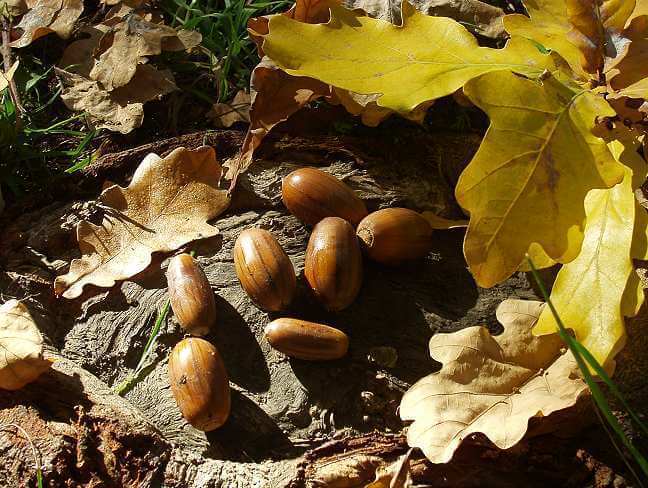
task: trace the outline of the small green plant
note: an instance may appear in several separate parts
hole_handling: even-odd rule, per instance
[[[644,476],[648,478],[648,461],[628,437],[612,411],[609,403],[595,378],[593,372],[606,385],[610,393],[619,401],[635,424],[644,434],[648,435],[648,428],[630,406],[616,385],[601,365],[587,349],[569,333],[556,310],[532,260],[527,255],[527,260],[533,276],[540,290],[558,325],[560,338],[567,344],[575,359],[590,389],[597,411],[604,421],[604,426],[611,429],[614,434],[623,444],[641,470]],[[628,466],[637,479],[640,486],[645,486],[634,472],[630,466]],[[610,437],[615,445],[614,438]],[[624,461],[625,457],[620,453]]]
[[[6,185],[14,194],[19,195],[25,191],[31,182],[38,184],[49,181],[59,173],[58,163],[67,166],[72,165],[86,153],[95,135],[95,131],[86,129],[81,120],[84,114],[69,117],[66,112],[60,110],[59,99],[62,89],[53,76],[51,67],[47,67],[35,58],[26,56],[21,58],[21,63],[14,78],[16,88],[23,110],[19,109],[15,97],[11,96],[9,88],[0,93],[0,153],[4,155],[0,163],[0,184]]]
[[[251,70],[259,60],[255,44],[247,37],[247,23],[251,17],[263,15],[284,9],[292,3],[288,0],[262,1],[245,2],[238,0],[162,0],[161,5],[163,10],[170,18],[170,25],[177,28],[199,31],[203,36],[202,45],[208,58],[208,63],[191,62],[192,66],[187,66],[186,70],[207,69],[215,76],[218,90],[217,101],[226,101],[231,99],[236,90],[248,87]],[[196,93],[198,97],[205,98],[204,93]],[[175,72],[181,69],[173,67]]]

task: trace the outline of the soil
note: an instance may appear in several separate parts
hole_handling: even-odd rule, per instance
[[[394,205],[435,212],[450,219],[462,216],[451,195],[457,176],[479,146],[480,134],[409,131],[386,138],[319,135],[271,137],[264,145],[256,163],[240,179],[229,211],[215,222],[221,232],[219,237],[191,244],[214,289],[219,314],[216,330],[208,337],[222,353],[233,388],[232,415],[223,428],[206,434],[191,427],[182,419],[168,388],[167,355],[184,334],[172,318],[164,324],[154,355],[139,382],[121,398],[110,391],[135,367],[156,315],[167,299],[164,273],[169,256],[156,256],[151,266],[141,274],[110,289],[88,289],[81,298],[72,301],[54,297],[51,283],[79,253],[73,228],[80,219],[97,220],[101,210],[84,200],[108,181],[125,184],[144,155],[151,151],[164,154],[179,146],[213,145],[222,163],[234,157],[244,134],[234,131],[195,133],[102,156],[80,176],[65,181],[65,188],[75,188],[54,201],[9,207],[0,221],[0,289],[2,296],[23,299],[36,318],[55,363],[50,371],[22,390],[0,395],[0,423],[19,423],[29,434],[43,459],[45,486],[140,487],[355,487],[373,479],[377,468],[397,459],[408,450],[397,408],[403,392],[417,379],[439,368],[428,356],[427,345],[432,334],[484,323],[496,333],[495,308],[505,297],[537,298],[526,275],[520,273],[492,289],[479,289],[469,275],[461,252],[462,230],[436,232],[435,249],[425,260],[392,268],[366,262],[363,288],[355,304],[339,314],[328,314],[311,297],[303,280],[303,261],[309,230],[286,211],[280,200],[281,178],[298,167],[314,164],[338,176],[358,192],[371,210]],[[529,437],[510,451],[499,451],[482,438],[470,439],[448,465],[431,465],[417,453],[411,454],[414,481],[429,486],[471,487],[476,486],[626,486],[621,462],[586,404],[557,418],[551,433],[534,424]],[[328,323],[349,333],[351,345],[348,357],[325,364],[288,359],[270,348],[262,336],[263,327],[277,316],[259,311],[239,287],[232,260],[232,246],[240,231],[255,225],[273,231],[299,272],[299,295],[286,315]],[[36,476],[29,443],[9,431],[0,433],[0,486],[34,486]],[[645,355],[641,355],[641,317],[630,324],[630,341],[618,373],[638,410],[646,414]],[[386,352],[397,357],[395,366],[382,358]]]

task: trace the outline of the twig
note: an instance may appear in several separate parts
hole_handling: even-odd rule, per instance
[[[30,436],[25,429],[18,425],[13,423],[9,423],[5,424],[0,424],[0,431],[5,431],[10,432],[10,428],[16,429],[16,436],[19,433],[25,438],[31,448],[34,459],[36,466],[37,484],[38,488],[43,488],[43,480],[41,459],[39,450],[37,449]]]
[[[11,23],[4,13],[0,13],[0,17],[2,18],[2,53],[4,68],[4,72],[7,73],[12,65],[10,42]],[[15,82],[12,78],[8,80],[9,86],[9,92],[14,104],[16,108],[16,127],[19,131],[22,126],[22,115],[24,112],[19,93],[16,86]]]

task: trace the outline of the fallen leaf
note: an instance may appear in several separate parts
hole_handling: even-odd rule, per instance
[[[77,74],[58,69],[56,71],[64,87],[61,99],[70,110],[85,112],[89,124],[94,127],[107,129],[125,134],[142,125],[144,114],[144,103],[159,98],[177,89],[171,71],[161,71],[149,65],[139,65],[135,74],[128,84],[109,92],[103,88],[99,82],[91,80]]]
[[[252,161],[253,153],[267,134],[274,126],[283,121],[309,102],[322,97],[330,93],[330,86],[311,78],[290,76],[272,63],[268,58],[264,58],[254,70],[251,79],[251,91],[250,124],[241,151],[241,156],[229,166],[226,177],[232,180],[232,185],[236,183],[237,176],[248,168]]]
[[[407,453],[402,456],[395,462],[387,466],[382,466],[377,469],[375,479],[372,483],[367,484],[365,488],[411,488],[413,484],[411,476],[409,462],[413,449],[409,449]]]
[[[383,465],[384,461],[380,457],[356,454],[328,462],[324,465],[319,467],[315,473],[309,478],[309,486],[320,488],[357,488],[365,485],[374,475],[378,467]]]
[[[7,88],[15,73],[19,65],[19,61],[16,61],[9,69],[7,72],[2,72],[0,69],[0,92]]]
[[[74,28],[75,23],[80,16],[83,10],[83,4],[82,0],[37,0],[26,3],[29,9],[23,16],[21,20],[16,26],[16,28],[22,30],[21,36],[9,45],[14,48],[19,48],[27,46],[39,38],[53,32],[63,39],[69,38]]]
[[[408,429],[407,437],[410,446],[421,448],[427,458],[434,463],[448,463],[463,440],[475,433],[482,433],[499,448],[507,449],[518,443],[526,433],[530,418],[547,417],[553,413],[573,406],[588,389],[586,383],[581,379],[578,365],[557,334],[535,337],[531,331],[544,305],[540,302],[508,299],[501,303],[497,310],[497,318],[504,327],[504,333],[494,336],[483,326],[470,327],[453,333],[434,335],[430,341],[430,355],[443,364],[441,370],[418,381],[403,396],[400,407],[401,419],[415,421]]]
[[[269,33],[264,37],[263,50],[278,66],[292,75],[312,77],[336,87],[362,94],[383,94],[375,100],[378,105],[402,113],[410,113],[423,103],[453,93],[471,79],[487,72],[502,70],[510,70],[529,77],[538,77],[545,69],[553,65],[550,56],[543,54],[530,40],[512,38],[503,49],[479,47],[476,39],[462,26],[450,18],[425,16],[405,2],[403,6],[403,27],[366,17],[339,7],[331,7],[332,17],[328,24],[318,25],[301,23],[280,15],[271,17],[269,21]]]
[[[631,253],[635,222],[636,201],[633,190],[633,171],[640,172],[645,163],[633,147],[623,155],[625,147],[615,140],[611,145],[616,156],[626,165],[624,180],[619,184],[607,190],[591,190],[585,199],[585,210],[587,218],[582,248],[577,258],[562,267],[557,276],[551,294],[551,299],[562,321],[575,332],[576,337],[601,364],[612,370],[614,366],[613,359],[625,343],[624,313],[635,314],[637,307],[637,287]],[[558,326],[552,313],[547,309],[542,314],[534,330],[536,334],[556,333]],[[623,300],[628,284],[632,278],[629,295]],[[645,168],[642,176],[645,181]]]
[[[202,147],[193,151],[182,148],[176,149],[165,158],[147,157],[137,169],[129,186],[125,189],[116,185],[102,191],[100,202],[109,209],[105,214],[100,226],[82,220],[77,227],[77,236],[83,257],[73,260],[68,273],[56,278],[54,285],[56,294],[70,299],[80,296],[85,286],[111,287],[119,280],[125,280],[142,271],[151,263],[151,253],[156,252],[170,252],[194,240],[218,235],[218,229],[206,223],[225,210],[229,204],[227,192],[219,189],[221,170],[212,147]]]
[[[43,339],[27,308],[23,303],[12,299],[0,305],[0,389],[11,390],[16,390],[35,380],[51,366],[51,362],[43,358]]]
[[[620,34],[634,7],[634,0],[604,0],[597,2],[578,0],[528,0],[524,2],[530,17],[520,14],[512,14],[504,17],[505,30],[512,35],[530,38],[540,43],[546,48],[556,51],[566,60],[574,71],[585,78],[604,69],[605,65],[624,52],[626,40]]]
[[[487,37],[496,38],[503,38],[505,34],[502,19],[505,13],[502,9],[477,0],[414,0],[410,2],[417,10],[427,15],[452,18],[465,24],[476,32]],[[389,22],[395,25],[402,25],[401,0],[345,0],[344,5],[350,9],[361,9],[371,17]]]
[[[228,128],[237,122],[250,122],[250,116],[249,116],[251,96],[243,90],[239,90],[231,102],[227,103],[217,103],[212,106],[211,110],[207,113],[207,117],[211,120],[216,127],[223,128]]]
[[[467,227],[469,222],[468,220],[455,220],[447,219],[443,217],[439,216],[434,213],[430,211],[425,211],[421,214],[428,222],[433,229],[437,229],[442,230],[450,229]]]
[[[123,18],[104,35],[94,52],[96,60],[89,74],[90,79],[100,82],[104,89],[110,91],[128,84],[135,74],[138,66],[147,62],[149,56],[158,55],[164,50],[189,50],[201,42],[200,34],[196,32],[184,33],[165,25],[148,21],[133,12]]]
[[[538,243],[551,259],[567,263],[578,255],[583,237],[582,227],[585,216],[583,201],[590,189],[611,187],[623,178],[623,167],[611,154],[604,140],[592,134],[596,117],[615,114],[603,99],[577,87],[569,87],[552,77],[545,79],[541,85],[508,72],[495,72],[469,82],[464,88],[466,95],[489,116],[491,124],[477,153],[460,177],[455,191],[458,202],[471,217],[464,243],[464,253],[473,275],[480,286],[489,287],[507,278],[518,269],[532,243]]]

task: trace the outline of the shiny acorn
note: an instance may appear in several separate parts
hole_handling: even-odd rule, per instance
[[[342,218],[348,221],[354,226],[368,214],[367,210],[363,201],[344,183],[332,175],[317,169],[306,166],[291,173],[282,180],[282,199],[288,210],[305,224],[313,226],[326,217],[334,216]]]
[[[432,243],[432,229],[426,219],[417,212],[404,208],[386,208],[370,214],[361,221],[357,228],[357,234],[369,258],[378,262],[386,264],[397,264],[403,261],[422,258],[430,251]]]
[[[171,390],[177,404],[184,418],[194,427],[205,432],[213,430],[223,425],[229,416],[231,404],[230,391],[228,376],[222,359],[216,347],[202,338],[190,337],[179,342],[170,354],[168,367]]]
[[[174,315],[182,327],[189,333],[195,335],[205,335],[209,333],[216,319],[216,306],[213,292],[206,276],[196,260],[188,254],[181,254],[172,258],[169,264],[167,275],[169,298]]]
[[[272,347],[290,357],[306,360],[331,360],[341,358],[347,353],[349,341],[348,337],[344,332],[332,327],[308,321],[288,318],[280,318],[270,323],[265,329],[265,336]]]
[[[242,231],[235,244],[233,252],[236,273],[243,289],[260,308],[267,311],[278,311],[285,310],[291,302],[294,296],[296,288],[296,278],[293,266],[289,258],[273,235],[268,231],[257,228],[253,228]]]
[[[308,243],[305,260],[305,276],[308,283],[315,295],[325,308],[331,311],[339,311],[349,306],[357,296],[361,286],[362,278],[362,257],[359,243],[353,228],[350,223],[340,217],[327,217],[318,223],[313,230]]]

